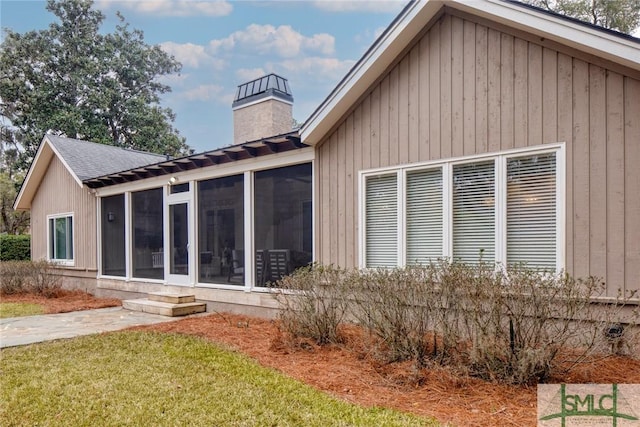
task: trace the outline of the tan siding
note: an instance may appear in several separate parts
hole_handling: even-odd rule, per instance
[[[574,267],[573,263],[574,255],[573,224],[573,205],[572,201],[573,187],[573,151],[571,148],[573,125],[572,121],[573,117],[572,108],[573,104],[572,95],[572,58],[562,54],[558,54],[558,91],[557,95],[558,103],[558,114],[557,129],[558,141],[567,143],[568,147],[566,154],[566,225],[565,230],[566,240],[565,267],[567,271],[574,272]]]
[[[625,245],[625,281],[626,289],[640,289],[640,169],[638,165],[640,161],[640,81],[629,78],[625,78],[625,110],[624,114],[625,122],[624,134],[625,142],[625,179],[624,183],[625,197],[625,231],[624,235]]]
[[[624,238],[617,237],[625,235],[624,221],[625,217],[625,202],[624,197],[625,193],[624,178],[625,174],[624,153],[624,78],[618,73],[609,73],[606,80],[606,119],[607,123],[606,148],[606,209],[607,225],[606,232],[607,236],[606,247],[607,280],[615,286],[620,286],[624,283],[625,267],[624,250],[625,252]]]
[[[345,158],[345,219],[346,230],[345,228],[346,262],[349,265],[353,265],[358,261],[355,257],[355,245],[351,244],[350,236],[357,235],[356,231],[357,219],[357,208],[352,201],[357,197],[357,173],[354,167],[355,160],[354,151],[354,123],[353,114],[346,119],[345,150],[344,156]]]
[[[463,43],[464,55],[462,56],[463,64],[463,68],[462,72],[463,78],[463,96],[462,100],[463,118],[463,154],[468,155],[476,152],[475,142],[477,133],[475,124],[476,114],[476,58],[475,53],[476,43],[475,24],[468,21],[463,21],[463,26],[464,34]]]
[[[589,93],[588,64],[579,60],[573,60],[573,139],[571,149],[573,153],[574,184],[572,193],[568,193],[568,197],[572,197],[572,201],[574,209],[572,234],[574,245],[573,273],[579,276],[585,276],[589,274],[589,236],[590,215],[589,208],[589,166],[590,162],[589,155]]]
[[[53,215],[67,213],[73,213],[74,250],[74,269],[97,270],[96,209],[96,199],[87,189],[79,186],[59,159],[54,156],[41,183],[37,193],[32,202],[31,215],[32,239],[32,258],[37,259],[47,258],[47,215]]]
[[[500,105],[501,119],[500,145],[501,149],[506,149],[513,148],[514,128],[514,95],[513,91],[515,70],[514,65],[514,38],[506,34],[501,34],[501,72],[500,76],[501,80]]]
[[[429,37],[429,81],[429,86],[430,100],[429,98],[430,114],[429,132],[430,138],[429,159],[436,159],[441,158],[441,122],[440,118],[441,114],[441,93],[440,76],[441,72],[440,65],[440,33],[439,29],[440,25],[439,21],[430,32]]]
[[[440,100],[441,104],[440,117],[441,136],[440,141],[440,157],[447,158],[452,156],[452,102],[451,98],[452,86],[452,68],[451,59],[452,55],[451,24],[452,17],[445,15],[440,30],[440,79],[441,89]]]
[[[543,64],[542,59],[542,49],[539,45],[529,44],[528,73],[528,101],[527,105],[528,119],[528,138],[527,143],[531,146],[536,146],[543,143],[542,132],[542,111],[543,107],[542,100],[542,80],[543,76],[542,71]]]
[[[488,112],[487,108],[489,79],[487,74],[488,66],[488,29],[483,26],[477,25],[475,29],[476,30],[475,63],[475,90],[476,102],[474,106],[475,116],[475,148],[474,152],[488,152]]]
[[[419,132],[419,138],[417,159],[425,160],[429,159],[432,142],[430,139],[430,77],[429,51],[429,35],[427,35],[420,41],[420,48],[418,61],[419,63],[419,87],[416,91],[419,93],[417,102],[419,103],[419,116],[418,120]]]
[[[501,131],[501,85],[502,81],[500,77],[501,69],[501,33],[489,28],[488,35],[488,87],[487,104],[488,126],[488,152],[500,151]]]
[[[344,221],[333,209],[333,198],[323,186],[319,202],[324,233],[320,239],[337,230],[345,246],[330,245],[319,260],[352,267],[358,262],[358,170],[498,151],[513,148],[560,142],[566,143],[566,181],[565,264],[568,271],[577,276],[598,275],[606,279],[609,295],[615,295],[617,288],[638,289],[640,270],[640,169],[636,166],[640,160],[640,81],[590,62],[583,55],[562,53],[529,37],[505,31],[502,27],[445,14],[433,24],[379,80],[346,118],[346,132],[341,123],[318,150],[318,160],[324,172],[320,182],[345,191]],[[325,148],[336,144],[353,145],[353,162],[335,163],[335,155],[350,155],[350,148]],[[343,175],[333,167],[346,168]]]
[[[420,128],[419,119],[420,111],[419,98],[420,94],[419,85],[419,66],[420,46],[418,45],[412,49],[410,55],[408,87],[408,119],[407,128],[408,136],[407,141],[408,145],[407,156],[407,161],[420,158],[420,141],[419,136]]]
[[[590,65],[589,70],[589,128],[590,132],[589,139],[589,204],[590,222],[589,273],[601,277],[607,277],[606,252],[606,226],[602,226],[607,223],[605,200],[606,201],[607,178],[606,169],[606,113],[605,70],[597,66]]]

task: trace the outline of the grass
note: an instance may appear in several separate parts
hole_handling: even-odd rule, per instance
[[[438,425],[433,421],[384,408],[364,408],[338,400],[270,369],[262,367],[243,355],[222,349],[202,339],[174,334],[128,331],[5,349],[0,352],[0,425],[13,426],[39,425],[74,426],[135,426],[142,425],[165,426],[183,425],[198,426],[361,426],[382,425],[389,426]]]
[[[27,316],[35,315],[44,314],[44,309],[41,305],[37,304],[28,303],[8,302],[0,303],[0,318],[5,318]]]

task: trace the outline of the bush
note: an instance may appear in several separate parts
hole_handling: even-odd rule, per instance
[[[13,261],[30,260],[30,235],[8,235],[4,234],[0,236],[0,261]]]
[[[282,328],[293,337],[311,338],[319,344],[337,343],[341,341],[338,329],[339,325],[344,321],[348,306],[347,291],[352,274],[345,270],[328,266],[315,265],[296,270],[292,275],[284,277],[277,285],[279,289],[281,303],[283,307],[279,317]]]
[[[49,297],[55,296],[59,291],[61,287],[61,276],[54,271],[55,264],[47,261],[4,261],[0,263],[0,294],[32,293]]]
[[[638,312],[626,319],[621,319],[621,310],[630,294],[602,304],[595,302],[604,292],[604,284],[595,278],[575,279],[567,274],[554,274],[520,265],[513,266],[506,270],[490,263],[467,264],[442,260],[428,265],[398,269],[351,271],[322,267],[306,270],[283,280],[279,286],[290,288],[291,295],[284,291],[282,321],[285,330],[295,336],[313,337],[318,343],[335,342],[339,325],[348,315],[379,340],[378,353],[386,362],[412,360],[419,369],[430,363],[449,365],[484,379],[515,384],[543,382],[554,370],[564,369],[609,346],[617,352],[625,340],[632,341],[631,332],[618,327],[623,323],[638,322]],[[610,338],[605,337],[604,330],[612,331]]]

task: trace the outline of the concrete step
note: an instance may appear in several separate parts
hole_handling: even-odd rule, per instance
[[[195,296],[193,295],[179,294],[167,292],[156,292],[152,293],[148,293],[148,300],[175,304],[190,303],[195,302]]]
[[[198,313],[205,312],[206,308],[206,304],[204,303],[193,302],[177,303],[170,303],[159,301],[154,301],[144,297],[143,299],[127,300],[122,301],[122,305],[125,309],[172,317],[183,316]]]

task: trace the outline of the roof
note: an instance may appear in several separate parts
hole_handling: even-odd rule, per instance
[[[75,139],[48,135],[44,137],[50,142],[66,165],[80,181],[104,175],[134,168],[167,159],[165,155],[151,153],[127,149]]]
[[[293,100],[292,94],[287,79],[272,73],[252,81],[239,85],[232,105],[233,109],[261,100],[272,97],[292,104]]]
[[[323,139],[355,104],[425,27],[440,14],[448,8],[471,14],[587,53],[640,72],[640,40],[630,36],[510,0],[425,0],[427,1],[410,1],[400,13],[349,72],[305,122],[301,129],[301,139],[305,144],[314,145],[320,143]]]
[[[50,135],[45,135],[37,151],[14,204],[14,210],[28,210],[52,158],[56,155],[79,186],[83,186],[83,181],[94,177],[155,163],[162,159],[166,161],[166,156],[138,151],[80,140]]]
[[[90,188],[99,188],[163,175],[167,175],[189,170],[222,164],[290,151],[308,147],[300,141],[298,130],[287,133],[240,144],[236,144],[221,148],[180,158],[168,159],[128,170],[124,170],[111,173],[85,180],[84,183]]]

